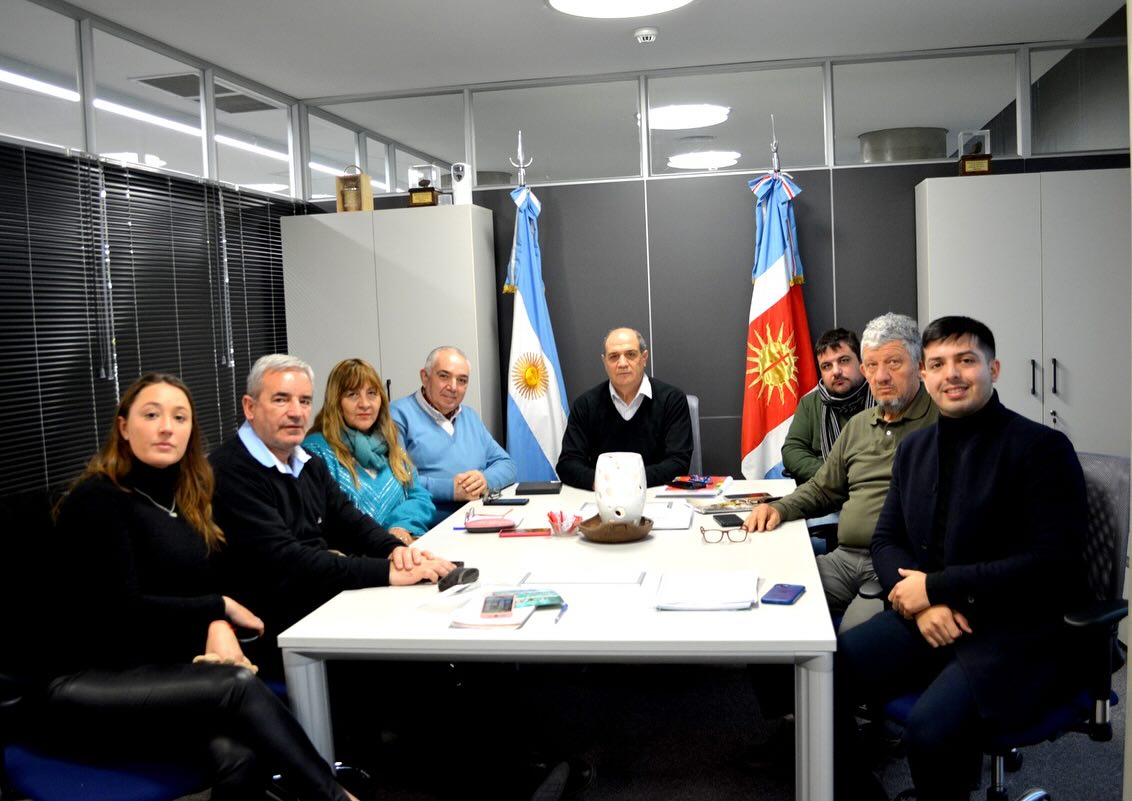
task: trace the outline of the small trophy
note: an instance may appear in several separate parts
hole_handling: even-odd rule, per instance
[[[976,131],[963,131],[958,134],[959,172],[961,176],[970,175],[991,174],[990,131],[985,129]]]
[[[421,178],[418,183],[418,187],[409,188],[409,207],[434,206],[438,205],[438,192],[435,188],[431,186],[431,181],[426,178]]]

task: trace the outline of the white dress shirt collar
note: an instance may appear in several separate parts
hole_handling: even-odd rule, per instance
[[[431,419],[451,436],[454,436],[455,424],[456,419],[462,411],[462,405],[458,406],[451,416],[447,417],[428,402],[421,388],[414,395],[418,404]]]
[[[622,400],[614,388],[611,381],[609,384],[609,391],[615,407],[622,418],[627,421],[631,420],[642,404],[645,397],[652,398],[652,390],[648,375],[644,374],[641,384],[635,397],[628,403]]]
[[[251,455],[255,459],[266,467],[277,469],[281,473],[291,475],[297,478],[300,474],[305,464],[312,456],[300,446],[296,445],[287,463],[282,462],[265,444],[251,426],[249,422],[245,421],[238,430],[239,437]]]

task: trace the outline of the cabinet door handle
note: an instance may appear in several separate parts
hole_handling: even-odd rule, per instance
[[[1030,360],[1031,368],[1031,395],[1037,396],[1036,385],[1037,361],[1033,359]]]
[[[391,386],[391,379],[386,379],[386,383],[387,397],[392,399]]]
[[[1052,374],[1052,394],[1057,395],[1058,393],[1057,381],[1058,363],[1057,358],[1051,358]]]

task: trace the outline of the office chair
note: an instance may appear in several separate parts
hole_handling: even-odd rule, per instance
[[[23,683],[11,675],[0,673],[0,791],[4,798],[26,798],[35,801],[170,801],[208,788],[207,779],[184,763],[129,759],[83,761],[52,753],[42,746],[21,741],[21,733],[26,731],[36,711]],[[59,491],[39,490],[0,499],[0,519],[7,521],[0,579],[0,595],[5,609],[19,610],[26,605],[26,598],[40,595],[51,582],[36,570],[42,559],[42,543],[51,541],[50,503]],[[5,636],[12,642],[34,644],[41,631],[19,611],[5,616]]]
[[[3,793],[13,792],[13,798],[26,798],[35,801],[171,801],[208,788],[208,781],[188,766],[166,761],[115,760],[104,762],[89,762],[59,757],[26,745],[10,744],[3,748]]]
[[[1052,705],[1038,721],[1029,727],[988,736],[981,746],[991,757],[992,779],[986,790],[987,801],[1009,801],[1006,773],[1018,770],[1023,761],[1017,749],[1056,739],[1067,732],[1085,733],[1095,742],[1109,742],[1113,735],[1109,714],[1111,705],[1118,700],[1111,686],[1111,674],[1120,667],[1116,643],[1116,627],[1128,613],[1128,602],[1122,598],[1129,526],[1129,458],[1100,454],[1078,453],[1086,484],[1087,515],[1084,551],[1091,606],[1065,615],[1066,623],[1084,633],[1080,657],[1086,661],[1085,686]],[[919,694],[912,693],[888,702],[884,708],[884,716],[899,723],[906,721]],[[1045,790],[1035,788],[1027,791],[1019,801],[1044,801],[1050,797]],[[868,597],[879,597],[883,594],[879,582],[861,591]]]
[[[702,450],[699,411],[699,400],[697,395],[687,395],[693,439],[693,449],[689,469],[689,473],[693,475],[699,475],[703,473]]]

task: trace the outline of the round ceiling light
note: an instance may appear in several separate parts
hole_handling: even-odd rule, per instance
[[[741,154],[735,151],[697,151],[672,156],[668,159],[667,166],[673,169],[700,170],[715,170],[735,165]]]
[[[560,12],[576,16],[594,18],[629,18],[663,13],[686,5],[693,0],[547,0],[549,5]]]
[[[680,130],[709,127],[725,122],[729,118],[730,107],[712,104],[676,104],[651,108],[648,112],[649,128],[657,130]]]

